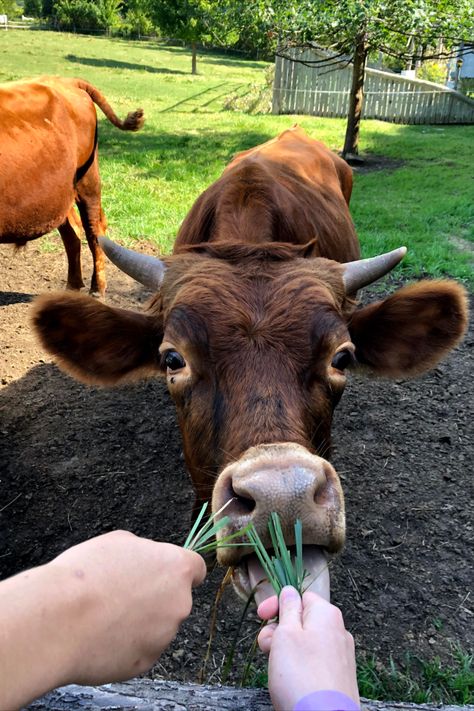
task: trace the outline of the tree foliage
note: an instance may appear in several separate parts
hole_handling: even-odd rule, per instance
[[[43,6],[42,0],[24,0],[24,7],[23,12],[25,16],[30,17],[40,18],[42,16]]]
[[[122,12],[124,15],[122,26],[124,33],[132,37],[137,37],[149,35],[153,32],[154,28],[149,12],[149,4],[148,0],[124,0],[122,7]]]
[[[97,0],[98,16],[100,24],[109,31],[114,27],[119,25],[121,21],[120,11],[122,4],[122,0]]]
[[[192,72],[196,74],[196,47],[198,43],[204,44],[212,41],[214,29],[213,25],[217,3],[213,0],[150,0],[150,14],[153,21],[159,28],[162,34],[168,37],[181,40],[186,44],[191,45],[193,51],[192,64]]]
[[[326,68],[334,68],[352,61],[353,73],[344,155],[357,154],[360,122],[363,103],[363,89],[365,68],[369,52],[380,51],[405,62],[411,67],[413,62],[418,59],[448,58],[456,52],[460,41],[472,37],[474,25],[474,5],[471,0],[287,0],[275,0],[269,3],[262,0],[254,0],[256,9],[267,22],[273,23],[273,30],[278,40],[277,53],[295,60],[292,50],[295,46],[310,46],[315,44],[329,50],[332,54],[322,63]]]
[[[8,18],[12,18],[16,17],[21,14],[21,11],[15,0],[0,0],[0,14],[5,14]]]
[[[74,31],[103,29],[98,4],[90,0],[56,0],[53,7],[53,12],[60,28]]]

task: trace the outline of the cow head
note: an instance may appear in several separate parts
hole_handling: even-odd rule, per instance
[[[64,368],[86,382],[114,383],[150,372],[164,375],[176,407],[184,444],[186,462],[196,490],[198,503],[211,498],[214,512],[230,501],[225,513],[230,517],[230,533],[252,521],[268,546],[267,521],[271,511],[279,512],[287,540],[291,543],[294,519],[302,519],[304,543],[331,553],[342,549],[345,525],[343,494],[338,475],[328,460],[332,415],[346,384],[347,371],[360,367],[376,375],[402,377],[418,374],[436,364],[461,338],[468,319],[464,289],[450,281],[426,281],[403,288],[383,300],[357,310],[352,294],[362,286],[380,277],[402,258],[404,249],[375,258],[345,265],[322,258],[304,258],[304,248],[279,244],[253,246],[197,245],[162,261],[135,254],[103,239],[103,249],[126,272],[158,291],[147,313],[140,313],[112,308],[86,296],[65,294],[42,297],[35,308],[34,323],[43,343]],[[222,564],[239,565],[246,548],[221,548],[217,555]],[[249,572],[242,564],[236,577],[239,588],[249,589]]]

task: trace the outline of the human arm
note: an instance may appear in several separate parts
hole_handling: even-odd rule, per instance
[[[114,531],[68,549],[48,564],[26,571],[0,583],[0,709],[15,709],[51,689],[68,683],[97,684],[130,678],[147,670],[175,636],[180,623],[190,614],[192,603],[192,586],[202,582],[206,571],[203,559],[197,554],[172,544],[158,543],[121,531]]]
[[[261,650],[269,654],[269,690],[276,711],[292,711],[298,702],[313,692],[333,691],[341,692],[359,705],[353,637],[345,629],[343,619],[339,609],[312,592],[304,593],[302,599],[294,588],[285,587],[278,599],[275,595],[261,603],[257,611],[262,619],[269,620],[279,615],[279,623],[271,623],[262,629],[258,639]]]

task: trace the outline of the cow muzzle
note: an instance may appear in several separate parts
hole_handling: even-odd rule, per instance
[[[291,443],[254,446],[246,451],[239,460],[229,465],[221,472],[214,489],[212,505],[215,512],[227,503],[223,516],[227,515],[231,522],[217,534],[220,538],[237,531],[252,522],[266,547],[270,549],[271,541],[268,529],[268,521],[272,512],[278,513],[287,545],[294,545],[294,524],[297,519],[302,521],[305,567],[308,572],[308,585],[329,598],[329,576],[327,572],[327,556],[342,549],[345,535],[345,519],[343,494],[338,476],[331,464],[322,458],[312,454],[303,446]],[[249,547],[219,547],[217,554],[219,564],[235,567],[233,579],[237,592],[247,597],[258,583],[258,601],[272,594],[267,584],[259,584],[265,576]]]

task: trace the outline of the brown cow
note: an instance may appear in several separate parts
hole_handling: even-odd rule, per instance
[[[103,241],[105,252],[123,270],[158,292],[146,313],[111,308],[85,296],[59,295],[41,298],[33,320],[44,345],[66,370],[89,383],[114,383],[149,373],[164,374],[177,408],[186,460],[200,502],[211,497],[215,512],[227,501],[232,531],[252,520],[268,546],[267,523],[270,512],[279,511],[288,541],[292,540],[294,518],[302,519],[307,554],[306,563],[313,571],[321,566],[321,551],[336,552],[343,546],[345,532],[344,499],[337,473],[328,460],[332,414],[346,383],[346,370],[358,367],[377,375],[403,377],[418,374],[435,365],[461,338],[468,320],[465,291],[452,281],[426,281],[402,288],[386,299],[357,309],[354,292],[388,272],[405,254],[404,248],[367,260],[358,260],[359,248],[348,208],[352,181],[349,166],[296,126],[272,141],[237,156],[214,184],[199,197],[183,224],[172,256],[157,260]],[[254,558],[242,558],[246,548],[222,548],[218,553],[219,562],[238,566],[235,581],[244,592],[259,575]]]
[[[7,83],[0,86],[0,243],[13,243],[20,246],[57,228],[63,241],[68,260],[68,289],[80,289],[83,285],[80,257],[80,228],[82,223],[93,258],[94,265],[90,292],[104,294],[106,286],[103,254],[98,242],[98,237],[105,234],[106,223],[101,204],[101,190],[98,161],[96,103],[113,124],[121,130],[136,131],[143,125],[143,113],[141,109],[129,114],[124,122],[118,118],[102,94],[85,80],[52,77],[43,77],[37,80]],[[75,202],[79,210],[80,221],[74,210]]]

